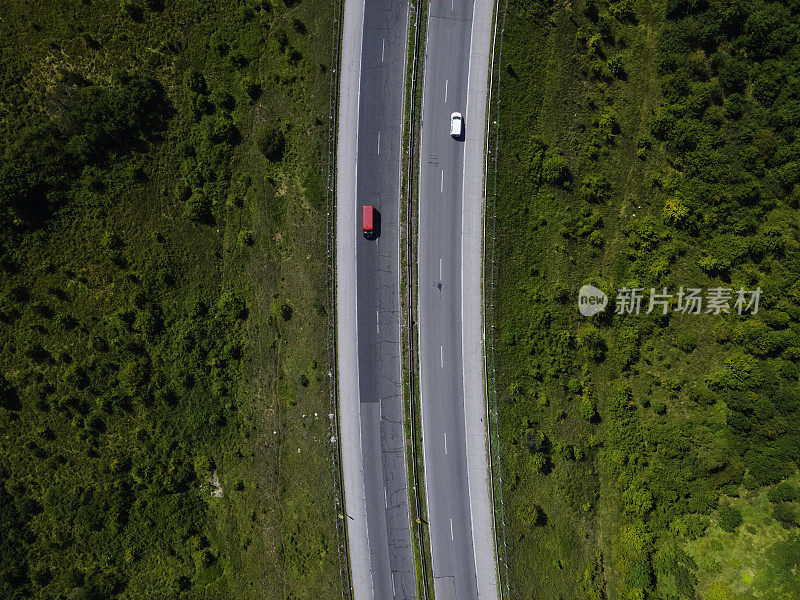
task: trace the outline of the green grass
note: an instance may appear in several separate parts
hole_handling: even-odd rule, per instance
[[[563,50],[575,48],[577,11],[556,10],[550,21],[538,22],[516,3],[510,3],[506,20],[500,78],[500,154],[497,207],[497,297],[495,309],[498,330],[501,456],[513,595],[525,596],[538,589],[549,594],[556,589],[567,598],[579,598],[582,590],[574,585],[594,557],[599,538],[594,529],[601,484],[591,460],[574,461],[557,458],[547,476],[528,471],[509,442],[518,438],[518,427],[530,419],[532,428],[550,432],[554,439],[580,447],[589,458],[595,453],[587,440],[597,429],[577,414],[577,403],[566,397],[561,387],[534,383],[539,378],[507,343],[510,322],[520,338],[544,324],[531,320],[530,303],[544,303],[558,292],[542,293],[543,282],[557,282],[558,287],[578,289],[584,272],[605,271],[609,253],[560,251],[564,243],[557,229],[565,214],[577,211],[573,190],[577,182],[568,188],[545,186],[537,192],[531,167],[531,139],[535,135],[549,147],[563,150],[572,178],[580,182],[580,174],[594,168],[583,147],[597,110],[587,104],[587,83],[576,58]],[[650,99],[647,94],[654,78],[648,64],[630,61],[628,80],[611,85],[605,101],[616,105],[624,136],[601,160],[617,191],[614,206],[602,211],[606,231],[615,232],[631,210],[630,199],[646,181],[645,166],[630,148]],[[647,53],[647,30],[654,25],[643,23],[638,28],[622,27],[630,39],[626,55],[639,56]],[[548,519],[544,525],[527,529],[516,516],[532,502],[542,507]],[[527,370],[530,381],[518,399],[509,399],[508,384]],[[546,344],[555,361],[561,360],[556,338]],[[618,243],[611,232],[608,246]]]
[[[327,313],[325,181],[333,4],[309,0],[293,3],[69,2],[56,5],[9,3],[3,8],[0,96],[0,186],[2,349],[0,356],[0,518],[11,534],[2,542],[0,595],[10,598],[91,597],[214,598],[340,598],[340,561],[326,341]],[[114,125],[112,118],[137,105],[129,101],[114,104],[126,88],[120,70],[158,83],[163,91],[160,108],[135,114],[131,125]],[[286,141],[282,152],[266,160],[254,142],[263,126],[280,129]],[[48,155],[24,140],[35,125],[52,153]],[[36,179],[22,180],[15,166],[33,160]],[[224,493],[213,498],[209,480],[215,471]],[[73,151],[82,136],[94,136],[87,150]],[[191,70],[203,77],[200,88],[186,77]],[[152,114],[165,116],[164,122],[144,125]],[[101,100],[80,100],[88,92]],[[184,204],[191,192],[197,204]]]
[[[683,550],[696,563],[699,576],[696,587],[702,597],[740,597],[770,597],[797,598],[800,593],[792,573],[781,568],[782,557],[790,556],[800,551],[800,539],[795,528],[783,525],[772,516],[775,505],[768,500],[765,492],[749,492],[745,490],[735,490],[737,497],[731,498],[725,503],[741,510],[744,522],[732,532],[724,531],[713,516],[704,535],[685,543]]]
[[[797,282],[797,191],[782,169],[797,157],[796,117],[781,117],[798,99],[781,77],[766,83],[763,68],[794,74],[797,50],[788,23],[797,23],[797,8],[771,13],[754,1],[747,26],[719,16],[714,7],[640,1],[562,3],[509,1],[503,37],[498,119],[499,150],[495,210],[494,345],[496,352],[500,453],[511,596],[515,598],[620,598],[727,597],[711,590],[713,565],[692,561],[678,551],[688,539],[686,521],[716,515],[727,490],[741,485],[754,492],[796,472],[797,394],[794,342],[799,312],[791,288]],[[577,290],[588,282],[608,292],[614,310],[616,289],[657,287],[762,287],[766,296],[759,316],[705,315],[581,317],[576,309]],[[797,567],[791,544],[777,549],[776,582]],[[770,525],[756,520],[756,544],[767,553]],[[760,20],[771,19],[769,41],[757,41]],[[781,239],[771,250],[760,249],[764,234]],[[740,82],[736,60],[747,62]],[[749,593],[737,583],[731,597]]]

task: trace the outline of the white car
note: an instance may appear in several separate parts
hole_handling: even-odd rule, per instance
[[[450,135],[454,138],[460,138],[463,134],[463,117],[461,113],[457,112],[452,112],[450,119]]]

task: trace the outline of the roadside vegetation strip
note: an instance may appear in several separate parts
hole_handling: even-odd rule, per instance
[[[328,160],[326,178],[327,242],[328,326],[327,334],[328,370],[330,393],[331,440],[334,445],[333,473],[336,487],[335,508],[336,512],[337,548],[340,564],[339,568],[342,597],[352,598],[353,594],[351,581],[345,512],[339,420],[336,343],[336,149],[338,117],[340,58],[343,8],[344,0],[336,0],[332,26],[331,58],[329,72],[329,86],[330,92],[328,130]]]
[[[330,461],[328,380],[324,365],[324,145],[331,4],[306,0],[291,5],[231,3],[225,9],[147,2],[106,5],[6,3],[0,27],[0,112],[0,256],[0,518],[7,533],[0,556],[0,596],[25,598],[180,595],[209,598],[339,598],[339,566],[329,547],[336,536]]]
[[[405,359],[404,378],[404,397],[406,404],[406,414],[405,425],[411,451],[408,457],[410,480],[410,503],[418,592],[423,600],[433,596],[429,584],[433,576],[427,530],[427,516],[425,500],[421,438],[417,435],[421,428],[417,391],[419,383],[414,348],[415,317],[414,319],[416,282],[412,266],[416,263],[416,233],[415,222],[418,182],[414,174],[418,172],[418,151],[419,119],[422,90],[418,82],[422,70],[427,10],[427,0],[416,0],[412,6],[413,16],[410,21],[407,65],[403,139],[404,159],[402,167],[401,200],[401,222],[405,224],[401,240],[400,260],[405,269],[401,269],[401,283],[405,293],[402,303],[406,314],[402,340]]]
[[[736,17],[714,5],[586,0],[572,5],[510,0],[502,53],[494,312],[499,423],[511,594],[516,597],[739,597],[795,593],[798,564],[797,466],[800,306],[793,290],[798,280],[798,89],[788,83],[798,76],[797,7],[755,2]],[[759,314],[720,313],[684,314],[673,297],[665,314],[614,313],[623,306],[620,288],[686,289],[722,288],[762,289]],[[589,318],[578,313],[577,290],[586,283],[606,292],[610,302],[605,313]]]
[[[500,132],[500,114],[503,36],[508,4],[508,0],[497,0],[495,6],[493,39],[489,78],[489,91],[487,99],[487,126],[484,175],[485,179],[484,248],[484,340],[488,342],[489,348],[484,347],[484,367],[487,409],[487,424],[489,439],[490,479],[493,507],[495,548],[497,553],[500,598],[510,598],[510,589],[505,514],[502,477],[496,378],[494,293],[497,197],[497,175]]]

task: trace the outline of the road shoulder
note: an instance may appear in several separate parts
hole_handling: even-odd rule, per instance
[[[367,528],[366,499],[363,477],[359,401],[357,322],[356,218],[356,189],[359,101],[361,72],[362,32],[364,5],[361,0],[344,0],[343,24],[339,72],[339,105],[337,138],[336,217],[336,283],[338,403],[345,514],[348,542],[349,560],[354,600],[371,600],[373,596]]]
[[[484,161],[487,91],[494,5],[492,0],[474,0],[467,96],[467,121],[480,126],[474,128],[476,135],[467,135],[465,142],[462,224],[462,349],[467,461],[477,585],[479,599],[497,599],[499,591],[493,529],[494,524],[488,466],[486,409],[483,376],[484,361],[482,273],[483,259]]]

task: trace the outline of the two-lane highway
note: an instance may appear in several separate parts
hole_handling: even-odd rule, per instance
[[[359,385],[361,409],[361,435],[374,598],[416,598],[416,583],[410,525],[405,447],[400,330],[399,223],[403,97],[409,4],[402,0],[368,0],[365,5],[362,52],[358,152],[357,199],[357,217],[363,205],[373,205],[378,213],[379,236],[373,241],[357,236]]]
[[[409,15],[408,0],[348,0],[345,4],[340,85],[340,111],[337,156],[337,336],[341,444],[350,557],[355,600],[400,600],[416,598],[416,579],[408,500],[408,474],[406,469],[400,334],[399,219],[404,87]],[[364,205],[373,205],[380,216],[378,239],[368,240],[361,235],[361,210]]]
[[[488,49],[493,3],[486,0],[439,0],[430,2],[425,51],[421,137],[418,257],[418,295],[420,376],[425,477],[436,600],[493,600],[498,598],[487,468],[481,357],[481,239],[483,156]],[[449,137],[450,113],[463,112],[465,131],[462,141]],[[470,61],[477,56],[474,68]]]
[[[419,261],[419,333],[420,373],[425,476],[436,600],[474,600],[477,596],[467,475],[461,352],[461,318],[460,305],[462,178],[464,144],[448,136],[450,113],[456,110],[463,113],[466,99],[467,73],[463,65],[468,63],[472,1],[430,2],[424,69],[422,130],[420,158]],[[472,126],[468,115],[464,115],[466,131]]]

